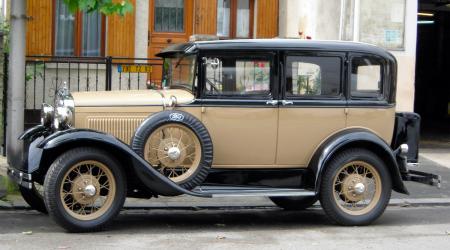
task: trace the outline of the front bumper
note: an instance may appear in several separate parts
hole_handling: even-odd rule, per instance
[[[7,171],[7,175],[14,181],[19,185],[23,187],[28,189],[32,189],[33,188],[33,184],[32,175],[13,168],[8,168]]]

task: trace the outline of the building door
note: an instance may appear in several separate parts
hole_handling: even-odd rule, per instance
[[[192,35],[193,19],[193,0],[150,0],[149,27],[149,47],[148,56],[151,58],[155,58],[157,53],[162,49],[172,44],[180,43],[188,41],[190,35]],[[152,80],[157,82],[161,80],[162,70],[162,66],[154,66],[152,73]]]

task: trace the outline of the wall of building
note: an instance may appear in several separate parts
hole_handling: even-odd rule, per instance
[[[279,14],[280,18],[279,25],[280,37],[299,37],[304,38],[308,37],[319,40],[343,40],[360,41],[364,39],[382,40],[386,34],[375,30],[393,29],[388,22],[384,28],[384,18],[376,13],[382,13],[396,19],[404,17],[404,25],[403,44],[399,49],[396,47],[391,50],[398,62],[397,111],[413,111],[414,107],[415,54],[416,53],[417,17],[417,1],[409,0],[404,0],[405,8],[397,13],[391,10],[396,8],[386,9],[393,4],[391,0],[378,0],[371,2],[367,0],[338,0],[334,1],[324,0],[280,0],[280,7]],[[397,0],[396,3],[402,3],[402,0]],[[360,6],[362,2],[365,6]],[[404,10],[404,15],[400,12]],[[364,15],[362,19],[360,15]],[[371,33],[363,33],[367,31]]]

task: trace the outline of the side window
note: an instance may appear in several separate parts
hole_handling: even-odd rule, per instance
[[[286,71],[286,97],[336,97],[340,95],[341,91],[341,75],[342,59],[339,57],[311,56],[287,56]]]
[[[269,58],[265,57],[239,58],[225,56],[227,57],[204,57],[203,61],[205,69],[205,94],[209,96],[214,96],[218,97],[223,96],[261,96],[268,97],[270,96],[271,70],[270,66],[271,62]]]
[[[367,56],[358,56],[356,57],[352,57],[351,62],[351,96],[359,98],[377,98],[381,96],[383,89],[383,80],[382,76],[383,70],[383,64],[381,60],[375,57]]]

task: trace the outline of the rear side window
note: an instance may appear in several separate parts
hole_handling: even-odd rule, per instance
[[[342,60],[340,57],[322,56],[287,56],[286,75],[286,97],[336,97],[340,95],[341,91],[341,84]]]
[[[383,88],[383,64],[382,60],[376,57],[368,56],[357,56],[351,58],[351,96],[358,98],[378,98],[382,96]]]
[[[266,96],[266,97],[270,96],[271,90],[271,62],[269,58],[262,56],[244,58],[224,56],[225,57],[204,57],[203,59],[205,67],[205,94],[212,97],[229,96]]]

